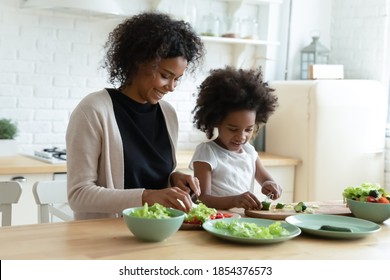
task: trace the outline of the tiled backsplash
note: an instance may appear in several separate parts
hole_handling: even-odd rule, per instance
[[[104,70],[99,68],[103,55],[102,47],[109,33],[121,20],[115,19],[106,19],[75,15],[56,13],[46,11],[20,10],[18,1],[1,0],[0,7],[0,116],[18,121],[19,133],[17,139],[20,152],[29,152],[55,146],[64,147],[66,129],[69,116],[74,108],[83,97],[89,93],[111,85],[107,84]],[[179,147],[185,149],[193,148],[203,139],[203,135],[192,126],[191,112],[195,101],[194,92],[204,74],[199,73],[196,80],[192,77],[185,78],[174,92],[165,97],[177,110],[180,124]],[[229,63],[230,51],[219,48],[216,54],[212,54],[213,50],[209,49],[207,60],[212,65],[225,62]]]

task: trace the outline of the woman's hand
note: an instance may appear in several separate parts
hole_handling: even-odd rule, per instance
[[[233,201],[234,207],[240,208],[244,208],[246,210],[260,210],[261,208],[261,203],[258,199],[253,193],[249,192],[245,192],[245,193],[235,196]]]
[[[174,208],[186,212],[190,210],[192,206],[192,202],[189,193],[177,187],[172,187],[159,190],[144,190],[142,197],[142,203],[148,203],[148,205],[153,205],[154,203],[158,203],[164,206]]]
[[[261,190],[263,194],[270,197],[270,198],[274,200],[279,199],[282,193],[282,189],[276,182],[268,180],[262,183],[262,188]],[[268,195],[272,194],[272,196],[270,196]]]
[[[187,192],[188,193],[192,192],[196,194],[198,197],[201,193],[201,191],[199,182],[198,178],[195,177],[181,172],[176,171],[171,174],[171,184],[173,187],[177,187]]]

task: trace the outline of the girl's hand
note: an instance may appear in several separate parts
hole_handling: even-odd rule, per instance
[[[199,182],[198,178],[194,177],[195,176],[190,175],[180,172],[176,171],[178,172],[173,172],[171,175],[171,184],[173,187],[177,187],[189,193],[194,192],[198,197],[201,193],[201,191]]]
[[[148,203],[148,205],[152,205],[156,202],[164,206],[174,208],[183,211],[187,213],[192,207],[192,202],[188,192],[181,189],[177,187],[172,187],[159,190],[144,190],[142,197],[142,203]]]
[[[262,188],[261,190],[264,195],[268,196],[271,194],[273,195],[271,196],[270,197],[274,200],[279,199],[282,193],[282,189],[276,182],[268,180],[262,183]]]
[[[238,195],[234,197],[234,207],[240,208],[244,208],[246,210],[260,210],[261,208],[261,203],[255,195],[250,192],[245,192],[245,193]]]

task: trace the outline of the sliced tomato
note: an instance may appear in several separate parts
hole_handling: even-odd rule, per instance
[[[214,215],[210,215],[210,219],[212,220],[217,219],[229,218],[233,216],[233,214],[228,213],[224,213],[218,212]],[[184,223],[189,224],[202,224],[202,222],[195,217],[190,221],[184,221]]]
[[[373,196],[369,196],[366,198],[366,202],[377,202],[377,201]]]
[[[233,216],[233,214],[227,213],[222,213],[218,212],[214,217],[214,219],[218,219],[229,218]]]
[[[224,218],[224,214],[222,213],[216,213],[215,218],[216,219],[220,219]]]
[[[389,204],[390,203],[389,200],[385,197],[381,197],[376,201],[379,203]]]

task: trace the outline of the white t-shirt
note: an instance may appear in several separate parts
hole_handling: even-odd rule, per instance
[[[227,196],[241,194],[248,191],[254,192],[255,168],[255,163],[258,158],[258,154],[252,145],[248,143],[244,145],[241,153],[233,152],[221,147],[213,141],[210,141],[199,144],[196,148],[194,154],[188,168],[193,169],[193,162],[205,162],[209,164],[212,170],[211,191],[211,195],[218,196]]]

